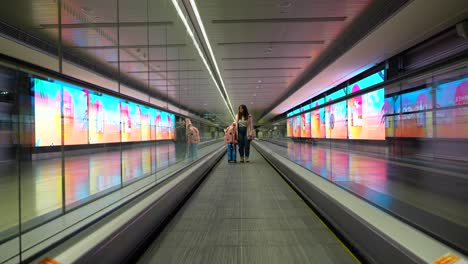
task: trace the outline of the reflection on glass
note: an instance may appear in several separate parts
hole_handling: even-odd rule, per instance
[[[89,159],[90,179],[90,185],[89,183],[90,193],[94,194],[119,185],[121,184],[120,169],[121,171],[121,161],[120,152],[114,151],[113,152],[101,153],[93,155],[93,157]]]
[[[89,186],[90,185],[89,178],[90,171],[89,170],[89,156],[79,156],[75,157],[65,157],[65,179],[66,201],[67,205],[75,203],[86,198],[95,193],[91,193]]]

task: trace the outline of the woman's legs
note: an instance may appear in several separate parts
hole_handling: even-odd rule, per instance
[[[247,162],[250,154],[250,141],[246,135],[245,140],[245,156]]]
[[[246,129],[245,127],[239,127],[238,132],[239,150],[239,152],[241,160],[242,161],[244,157],[246,144],[247,140]]]
[[[192,160],[196,160],[197,158],[197,146],[198,148],[197,144],[192,144]]]

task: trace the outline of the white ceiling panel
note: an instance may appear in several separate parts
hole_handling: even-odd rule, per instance
[[[340,1],[318,0],[242,0],[236,1],[204,0],[197,3],[205,28],[226,85],[227,91],[233,104],[245,103],[252,108],[252,112],[259,113],[270,105],[288,90],[289,86],[337,37],[357,15],[361,13],[372,0],[344,0]],[[275,59],[267,59],[263,57],[278,57]],[[254,98],[253,93],[260,94]]]

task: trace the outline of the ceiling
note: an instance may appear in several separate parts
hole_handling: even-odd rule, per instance
[[[360,13],[370,4],[371,0],[342,0],[338,1],[322,0],[241,0],[234,1],[220,0],[203,0],[196,3],[224,81],[228,95],[235,110],[239,104],[246,104],[257,120],[263,112],[284,94],[289,88],[291,83],[307,69],[315,60]]]

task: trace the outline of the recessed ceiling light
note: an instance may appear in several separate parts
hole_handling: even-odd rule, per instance
[[[81,7],[81,11],[84,12],[88,13],[94,10],[88,7]]]
[[[259,87],[261,86],[256,86],[257,89],[261,88]]]
[[[250,102],[251,105],[255,103],[254,102]]]
[[[283,1],[277,5],[280,7],[283,8],[288,8],[292,6],[292,2],[288,1]]]
[[[254,98],[257,94],[255,93],[253,94]]]
[[[262,80],[258,80],[258,83],[262,83]]]

